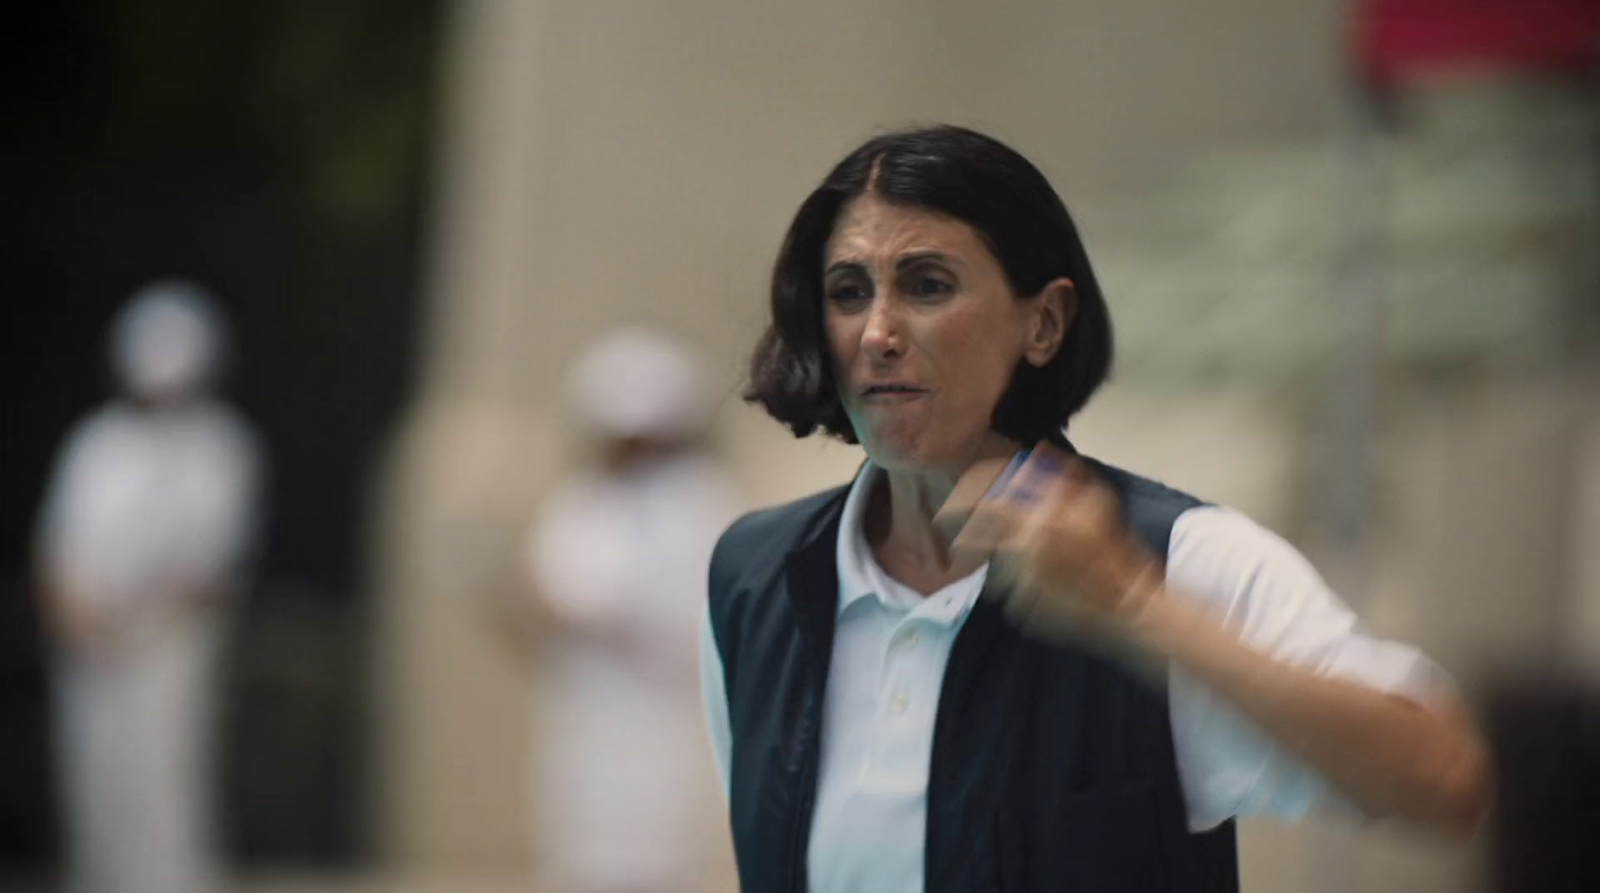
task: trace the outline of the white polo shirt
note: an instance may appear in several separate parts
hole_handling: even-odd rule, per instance
[[[807,865],[811,893],[862,891],[918,893],[923,890],[926,792],[935,718],[945,667],[956,637],[983,587],[988,566],[926,597],[892,579],[879,567],[865,538],[863,524],[868,494],[882,472],[869,461],[859,473],[845,501],[836,553],[840,591],[834,647],[824,706],[820,762]],[[1422,700],[1447,680],[1419,651],[1409,645],[1372,638],[1294,547],[1240,513],[1223,507],[1199,506],[1181,514],[1171,530],[1166,578],[1173,597],[1189,599],[1213,612],[1248,645],[1295,666]],[[1283,751],[1232,706],[1174,666],[1169,677],[1169,704],[1177,763],[1193,830],[1203,830],[1235,816],[1269,814],[1296,818],[1317,806],[1342,802],[1318,775]],[[722,664],[706,613],[702,630],[702,682],[713,748],[726,792],[732,746]]]

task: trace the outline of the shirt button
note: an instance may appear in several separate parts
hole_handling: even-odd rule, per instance
[[[898,692],[892,695],[889,705],[889,710],[891,714],[898,715],[905,713],[909,706],[909,698],[904,692]]]
[[[913,629],[902,636],[901,641],[902,645],[908,649],[913,649],[919,644],[920,638],[918,631]]]

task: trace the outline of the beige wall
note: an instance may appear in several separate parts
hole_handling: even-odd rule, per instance
[[[1014,141],[1052,173],[1068,197],[1149,187],[1203,146],[1315,136],[1334,117],[1337,4],[1225,0],[1198,12],[1166,2],[1076,4],[1038,1],[1006,4],[1003,16],[983,5],[943,0],[793,3],[704,0],[677,3],[478,0],[457,6],[442,172],[429,382],[546,398],[585,333],[627,317],[672,324],[700,341],[731,368],[760,323],[764,278],[785,223],[801,197],[845,150],[880,128],[916,121],[951,120],[986,127]]]
[[[375,518],[382,621],[384,843],[397,864],[423,871],[515,875],[528,870],[527,759],[534,738],[527,672],[497,646],[487,606],[513,589],[522,524],[571,447],[554,396],[563,370],[587,337],[618,321],[656,323],[682,333],[707,351],[724,393],[733,393],[744,354],[762,324],[764,279],[788,216],[828,165],[880,127],[935,118],[979,125],[1009,139],[1044,166],[1068,198],[1136,192],[1160,183],[1174,165],[1210,146],[1319,137],[1336,116],[1338,4],[1227,0],[1205,4],[1024,2],[995,6],[950,0],[792,3],[466,0],[454,7],[442,131],[423,395],[398,434]],[[1512,532],[1554,533],[1563,509],[1550,438],[1564,436],[1561,387],[1535,381],[1471,390],[1443,403],[1426,393],[1401,430],[1385,433],[1382,465],[1399,485],[1382,518],[1404,532],[1378,553],[1376,623],[1420,638],[1474,668],[1479,655],[1534,650],[1552,621],[1510,596],[1559,586],[1547,548],[1531,534],[1504,559],[1496,550]],[[1247,510],[1282,530],[1301,523],[1302,392],[1280,385],[1175,393],[1112,387],[1074,430],[1084,449]],[[859,453],[820,441],[798,442],[730,396],[718,420],[718,438],[753,503],[769,503],[845,479]],[[1349,844],[1263,826],[1246,833],[1246,873],[1258,889],[1330,889]],[[1362,860],[1360,889],[1463,890],[1472,855],[1446,857],[1404,842]],[[1462,537],[1438,534],[1438,517],[1479,518]],[[1508,457],[1531,464],[1516,481],[1493,475]]]

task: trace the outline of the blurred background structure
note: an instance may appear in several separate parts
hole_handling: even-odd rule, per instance
[[[257,586],[243,602],[239,634],[228,652],[233,691],[220,733],[226,835],[235,859],[249,866],[289,859],[339,863],[369,852],[372,776],[366,757],[369,635],[365,532],[383,441],[413,383],[426,156],[440,11],[433,2],[306,4],[273,2],[231,10],[208,2],[27,4],[0,33],[6,157],[0,171],[5,250],[0,253],[0,380],[3,384],[4,455],[0,460],[0,767],[0,875],[45,875],[60,853],[47,743],[41,642],[28,597],[29,546],[51,458],[73,422],[111,389],[104,337],[114,311],[139,285],[172,275],[192,279],[212,290],[233,327],[236,362],[221,389],[259,429],[273,480]]]
[[[27,5],[5,31],[3,190],[0,533],[0,883],[49,890],[58,857],[40,643],[28,599],[28,544],[52,450],[105,385],[99,338],[116,304],[146,279],[181,274],[215,289],[234,323],[239,363],[228,389],[259,428],[274,472],[265,549],[234,648],[220,796],[241,889],[529,890],[529,678],[495,641],[493,605],[516,586],[527,521],[582,447],[559,402],[563,374],[588,339],[622,321],[673,330],[708,355],[720,408],[713,438],[751,504],[770,503],[845,480],[860,459],[856,449],[789,436],[732,395],[764,315],[766,274],[792,209],[839,156],[879,128],[939,119],[989,130],[1040,163],[1075,212],[1111,304],[1121,351],[1113,381],[1072,429],[1084,451],[1247,511],[1305,547],[1378,631],[1418,642],[1452,671],[1487,722],[1503,764],[1500,809],[1471,848],[1447,848],[1390,827],[1245,825],[1242,855],[1246,891],[1554,891],[1593,873],[1600,762],[1600,331],[1600,4],[1592,0],[1263,0],[975,3],[495,0],[218,4],[76,2]]]

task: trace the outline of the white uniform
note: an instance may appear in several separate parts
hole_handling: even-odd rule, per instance
[[[625,643],[626,652],[587,641],[564,641],[552,668],[539,725],[546,730],[542,764],[535,774],[537,822],[544,832],[545,864],[573,890],[696,890],[695,870],[707,838],[702,817],[715,807],[715,776],[711,773],[697,681],[697,637],[707,569],[716,539],[739,512],[733,489],[711,461],[694,456],[665,460],[620,477],[585,476],[566,483],[550,501],[531,537],[528,556],[538,591],[560,612],[605,627]]]
[[[252,534],[259,462],[255,438],[237,414],[215,402],[189,399],[154,409],[116,401],[80,422],[65,444],[47,493],[39,534],[40,561],[57,598],[77,599],[104,621],[106,646],[86,655],[62,649],[53,667],[58,752],[72,888],[85,893],[195,893],[212,888],[209,763],[213,669],[220,630],[218,612],[194,610],[195,587],[224,590],[238,572]],[[130,383],[194,384],[178,380],[204,370],[204,364],[170,362],[175,352],[162,350],[163,362],[141,367]]]
[[[535,826],[541,830],[541,863],[563,890],[591,893],[698,890],[704,886],[697,873],[718,813],[715,776],[699,704],[697,637],[710,557],[718,537],[741,511],[735,489],[716,463],[706,455],[681,450],[636,461],[617,472],[578,474],[558,489],[537,519],[528,542],[527,572],[553,612],[601,635],[563,640],[552,656],[544,704],[536,721],[545,745],[534,775]],[[611,442],[639,438],[662,444],[690,442],[705,429],[711,409],[710,395],[691,352],[665,334],[627,328],[601,337],[575,365],[567,384],[567,402],[594,433]]]
[[[112,405],[90,417],[71,437],[48,497],[42,542],[45,558],[79,595],[111,618],[112,649],[101,660],[63,654],[56,672],[57,718],[72,861],[80,890],[181,893],[206,887],[207,746],[212,716],[210,689],[219,618],[202,614],[172,615],[173,584],[178,580],[225,580],[240,558],[248,538],[257,460],[253,439],[233,413],[213,404],[156,413]]]

